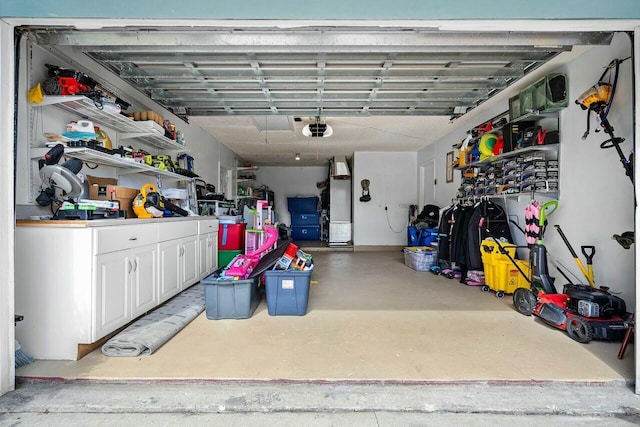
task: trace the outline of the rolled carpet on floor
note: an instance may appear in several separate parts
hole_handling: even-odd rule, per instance
[[[205,308],[204,290],[203,285],[199,283],[184,291],[160,307],[136,321],[121,332],[106,342],[102,347],[102,353],[108,356],[127,357],[132,357],[140,355],[150,355],[158,349],[200,314]]]

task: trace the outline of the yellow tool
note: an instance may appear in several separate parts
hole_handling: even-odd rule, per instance
[[[142,186],[140,192],[133,201],[133,210],[138,218],[147,218],[162,217],[164,214],[163,210],[158,206],[158,201],[160,200],[160,196],[155,185],[149,183]]]
[[[103,147],[107,149],[112,149],[112,142],[108,134],[102,129],[97,126],[94,126],[95,133],[96,133],[100,136],[96,138],[97,141],[102,143]]]
[[[595,106],[599,104],[608,104],[613,88],[610,84],[599,82],[599,83],[591,87],[582,94],[578,98],[575,102],[584,110],[595,110]]]
[[[593,257],[595,254],[595,246],[582,246],[582,252],[585,256],[587,260],[588,268],[585,268],[580,259],[565,235],[559,225],[554,225],[554,226],[560,235],[565,244],[568,248],[576,263],[583,274],[592,288],[598,288],[595,284],[592,263]],[[589,252],[586,250],[589,249]]]
[[[39,104],[43,102],[44,98],[41,83],[38,83],[28,91],[28,99],[30,103],[32,103]]]

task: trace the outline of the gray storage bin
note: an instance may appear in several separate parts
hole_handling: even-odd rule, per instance
[[[244,280],[220,279],[218,271],[213,273],[202,281],[204,286],[206,315],[208,319],[214,320],[221,319],[242,319],[251,317],[259,304],[261,297],[258,287],[259,277],[252,278]]]

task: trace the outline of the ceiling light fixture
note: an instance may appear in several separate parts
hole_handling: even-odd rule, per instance
[[[300,160],[300,158],[301,158],[299,153],[296,153],[295,158],[295,160]]]
[[[328,137],[332,135],[333,131],[332,127],[326,124],[320,122],[320,117],[318,116],[315,123],[311,123],[304,126],[302,132],[304,136],[311,137]]]

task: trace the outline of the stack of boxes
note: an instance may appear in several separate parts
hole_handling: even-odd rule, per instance
[[[288,197],[288,207],[291,217],[291,237],[295,240],[320,240],[320,216],[317,208],[319,199],[316,195],[309,197]]]

